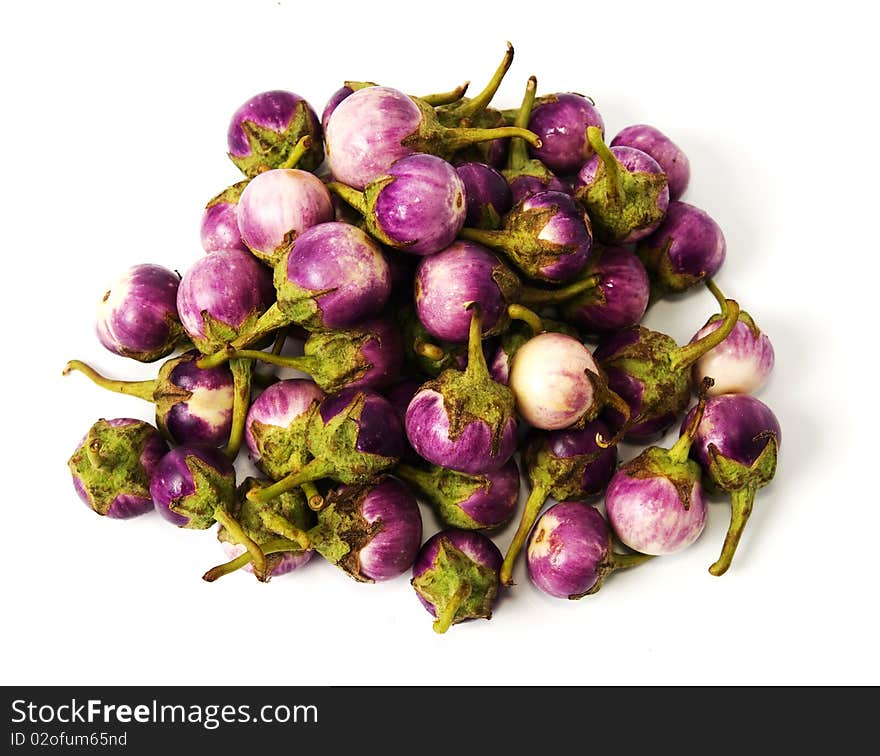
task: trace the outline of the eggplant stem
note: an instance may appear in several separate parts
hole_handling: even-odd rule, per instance
[[[367,208],[366,199],[364,193],[345,184],[335,181],[331,181],[325,185],[327,190],[335,194],[362,215],[367,215]]]
[[[540,148],[542,143],[539,137],[534,133],[526,129],[513,126],[504,126],[493,128],[480,128],[460,127],[446,128],[443,132],[445,142],[450,151],[455,152],[472,144],[490,141],[498,139],[517,137],[523,139],[535,148]]]
[[[543,486],[537,483],[532,489],[526,501],[518,528],[504,558],[500,573],[500,581],[502,585],[512,585],[512,576],[514,565],[537,518],[539,513],[547,498],[549,491]]]
[[[514,56],[514,49],[511,43],[507,41],[507,48],[501,62],[488,83],[478,94],[467,102],[453,109],[457,118],[472,118],[486,109],[495,95],[504,77],[512,64]]]
[[[521,304],[512,304],[508,306],[507,312],[509,317],[514,320],[518,320],[526,323],[535,336],[545,331],[541,318],[532,310]]]
[[[212,582],[245,566],[253,561],[253,555],[246,550],[241,556],[208,570],[201,578],[207,582]],[[264,555],[268,555],[301,550],[296,543],[283,539],[273,539],[262,544],[261,549]]]
[[[442,360],[446,353],[442,348],[435,344],[419,339],[415,339],[413,346],[413,351],[418,355],[435,362]]]
[[[253,374],[253,360],[249,359],[235,358],[230,361],[230,367],[233,377],[233,402],[232,423],[228,442],[224,452],[227,457],[234,460],[237,456],[243,440],[247,414],[250,407],[252,378]]]
[[[66,375],[73,371],[80,371],[94,383],[107,390],[140,398],[151,403],[155,403],[154,394],[158,384],[158,380],[132,381],[126,381],[110,379],[99,373],[86,363],[78,360],[70,360],[61,374]]]
[[[601,279],[599,275],[591,275],[580,279],[566,286],[552,290],[528,286],[521,287],[518,296],[519,301],[528,305],[549,305],[564,302],[586,291],[592,290],[600,285]]]
[[[593,126],[587,127],[587,138],[590,145],[603,163],[608,177],[609,193],[613,199],[619,200],[622,194],[621,179],[621,166],[617,159],[613,154],[608,146],[604,143],[601,130]]]
[[[450,105],[462,99],[471,83],[467,81],[448,92],[430,94],[416,98],[422,100],[433,107],[437,107],[446,105]]]
[[[527,128],[530,119],[536,96],[537,80],[535,76],[531,76],[528,80],[522,102],[512,125],[523,129]],[[529,160],[527,145],[522,139],[511,139],[509,149],[507,167],[507,171],[517,171],[525,167]]]
[[[248,536],[241,526],[222,506],[218,506],[214,513],[214,519],[226,529],[235,542],[245,547],[250,555],[254,564],[254,572],[262,582],[269,578],[266,573],[267,565],[264,553],[256,542]]]
[[[751,514],[757,489],[756,485],[748,485],[740,489],[731,492],[731,520],[719,559],[709,567],[709,572],[714,576],[721,576],[729,569],[746,525]]]
[[[714,384],[714,380],[708,377],[703,380],[702,388],[698,403],[689,423],[668,453],[670,460],[676,463],[683,463],[687,459],[698,428],[704,413],[707,399],[706,391]]]
[[[314,511],[317,511],[323,508],[325,502],[317,487],[313,481],[306,481],[300,486],[306,496],[308,507]]]
[[[454,622],[455,617],[462,603],[469,595],[471,591],[470,585],[466,582],[461,584],[438,615],[433,625],[433,630],[439,634],[445,633]]]
[[[465,371],[468,375],[476,377],[488,377],[489,374],[482,343],[482,314],[480,305],[474,301],[467,307],[471,312],[471,321],[469,327],[468,354],[468,360]]]
[[[328,476],[334,469],[332,463],[322,459],[313,459],[298,471],[291,473],[273,484],[265,487],[252,487],[247,494],[247,498],[258,503],[265,503],[285,492],[301,486],[305,483],[312,482]]]
[[[311,135],[305,135],[298,140],[294,148],[283,163],[279,167],[283,169],[292,169],[296,167],[304,155],[312,146],[313,141]]]
[[[688,368],[696,362],[699,358],[724,341],[732,331],[738,321],[740,310],[738,303],[734,300],[724,299],[720,292],[715,288],[721,298],[723,319],[719,327],[696,341],[678,348],[671,353],[669,358],[671,370],[676,371]]]

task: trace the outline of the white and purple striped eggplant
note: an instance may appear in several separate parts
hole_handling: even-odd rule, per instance
[[[685,191],[690,181],[690,165],[687,156],[670,138],[656,128],[649,125],[640,124],[624,128],[610,141],[610,147],[628,147],[640,150],[654,159],[667,177],[670,199],[677,201]]]

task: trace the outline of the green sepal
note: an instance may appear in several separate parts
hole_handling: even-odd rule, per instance
[[[206,205],[206,210],[211,208],[219,204],[226,204],[237,205],[242,193],[249,182],[249,178],[231,185],[213,197]]]
[[[758,489],[768,484],[775,475],[778,456],[778,440],[775,434],[769,432],[763,435],[768,441],[752,465],[745,465],[722,455],[714,444],[708,446],[709,462],[706,477],[713,488],[731,492],[747,488]]]
[[[313,548],[327,560],[338,567],[359,582],[375,582],[362,573],[359,556],[361,549],[370,543],[376,535],[385,528],[380,518],[370,524],[364,517],[361,511],[361,502],[378,481],[371,481],[371,483],[344,490],[331,492],[326,498],[326,504],[318,513],[318,524],[307,533]]]
[[[282,238],[281,243],[269,252],[254,248],[242,240],[245,245],[253,256],[269,267],[276,269],[279,267],[279,263],[291,249],[298,236],[297,231],[291,229],[284,234]]]
[[[364,201],[365,207],[364,220],[365,228],[370,235],[381,243],[394,249],[403,250],[415,243],[416,239],[403,242],[392,238],[387,235],[377,221],[375,208],[379,197],[382,191],[397,180],[395,176],[386,175],[369,182],[364,191]]]
[[[343,484],[360,484],[381,473],[389,470],[398,462],[396,458],[358,451],[357,444],[360,430],[359,421],[365,402],[365,394],[359,393],[353,399],[345,410],[339,413],[325,424],[318,411],[311,414],[307,430],[308,448],[315,460],[328,461],[332,466],[332,478]]]
[[[754,339],[757,340],[762,336],[762,330],[757,324],[750,314],[746,311],[740,309],[737,320],[745,324],[751,332]],[[703,327],[721,321],[725,319],[723,315],[719,313],[713,313],[707,320]]]
[[[324,328],[322,311],[317,301],[320,297],[335,291],[335,287],[323,290],[313,290],[302,288],[288,279],[287,272],[287,257],[285,254],[274,268],[273,279],[277,294],[277,306],[289,323],[299,325],[309,330],[316,330]]]
[[[594,228],[596,237],[601,243],[612,244],[622,243],[633,231],[658,225],[665,215],[665,211],[657,206],[657,201],[667,187],[667,178],[663,173],[629,172],[609,151],[607,157],[617,163],[616,177],[610,174],[604,160],[600,158],[593,182],[579,188],[575,195],[585,206]]]
[[[431,568],[411,580],[411,584],[419,595],[434,606],[437,618],[443,617],[451,607],[454,611],[449,624],[455,624],[470,619],[482,618],[491,619],[493,605],[499,591],[499,578],[495,571],[474,561],[463,552],[450,543],[441,540],[434,564]],[[457,606],[450,607],[451,602],[456,602]]]
[[[214,511],[221,507],[230,512],[235,506],[235,487],[234,476],[224,475],[192,454],[185,458],[185,463],[191,474],[194,486],[193,493],[179,497],[170,503],[169,509],[173,512],[189,519],[182,527],[190,529],[208,529],[215,523]]]
[[[428,467],[418,468],[407,465],[398,466],[393,472],[414,489],[419,497],[428,503],[442,523],[448,526],[468,530],[481,530],[486,528],[473,519],[461,508],[461,504],[479,491],[489,492],[491,482],[484,475],[471,475],[451,470],[431,463]]]
[[[480,208],[480,219],[475,227],[486,230],[495,230],[500,228],[502,224],[502,218],[491,203],[483,203]]]
[[[284,131],[280,133],[247,120],[242,122],[241,126],[246,136],[250,150],[247,156],[235,156],[228,152],[229,159],[247,176],[251,178],[266,170],[281,167],[287,160],[302,137],[308,135],[312,137],[312,146],[301,158],[297,167],[306,171],[312,171],[320,165],[324,156],[322,136],[312,120],[308,105],[304,100],[297,104],[295,113]]]
[[[688,405],[692,389],[692,370],[673,370],[669,359],[679,348],[675,340],[664,334],[638,325],[630,327],[638,330],[638,338],[634,343],[628,344],[602,362],[602,368],[617,368],[641,383],[643,389],[641,402],[643,414],[657,416],[669,412],[678,416]]]
[[[261,312],[255,308],[248,314],[237,328],[233,327],[214,318],[204,310],[201,314],[204,326],[204,336],[200,337],[194,336],[192,339],[196,347],[205,355],[211,355],[226,348],[226,346],[241,336],[253,332],[256,324],[260,317]]]
[[[240,525],[248,537],[261,546],[278,538],[278,534],[265,526],[267,512],[281,517],[299,530],[307,531],[314,526],[316,518],[314,512],[308,507],[305,496],[299,488],[283,493],[267,502],[254,502],[247,498],[246,493],[258,480],[248,477],[239,487],[236,493],[235,508],[230,513]],[[285,553],[266,554],[269,575],[284,557]],[[238,544],[237,540],[229,534],[227,530],[221,526],[218,530],[217,537],[219,541]]]
[[[123,426],[113,426],[105,419],[99,419],[89,430],[83,443],[69,459],[68,466],[72,475],[79,479],[87,495],[89,507],[99,515],[106,515],[116,498],[122,494],[150,499],[150,478],[140,461],[145,442],[156,429],[144,422],[138,422]]]
[[[660,478],[666,478],[675,488],[684,509],[689,511],[694,484],[701,480],[702,471],[698,463],[689,458],[679,463],[670,457],[669,450],[656,446],[651,446],[644,450],[641,454],[624,465],[622,469],[629,477],[637,479]]]
[[[178,403],[189,401],[192,396],[192,392],[174,384],[170,377],[174,369],[182,363],[196,359],[197,351],[193,350],[184,354],[166,361],[161,366],[157,376],[156,387],[153,393],[153,400],[156,411],[156,420],[160,431],[165,438],[174,441],[167,427],[167,419],[173,409]]]
[[[463,126],[488,129],[500,127],[507,125],[499,111],[490,107],[482,111],[472,118],[463,120],[456,118],[454,114],[441,116],[438,108],[438,118],[444,126],[452,127]],[[457,163],[462,162],[475,162],[490,164],[493,141],[488,141],[470,145],[456,152],[452,159]],[[464,103],[469,102],[469,98],[463,98]]]
[[[457,366],[459,358],[468,351],[466,345],[436,342],[419,320],[413,307],[408,303],[396,309],[394,315],[403,335],[404,355],[406,362],[419,371],[431,376],[437,376],[445,370]],[[443,356],[438,360],[434,360],[414,350],[417,343],[425,343],[436,344],[443,352]]]
[[[293,420],[287,427],[265,424],[255,421],[251,424],[250,431],[260,452],[260,459],[254,463],[270,478],[276,481],[293,472],[300,470],[311,458],[308,448],[308,427],[314,407],[309,412]]]
[[[323,391],[332,394],[364,376],[373,366],[363,354],[363,347],[374,336],[367,332],[352,329],[343,331],[326,331],[312,333],[304,344],[304,356],[309,359],[308,371],[315,382]]]

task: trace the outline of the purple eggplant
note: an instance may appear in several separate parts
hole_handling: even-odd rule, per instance
[[[304,467],[310,458],[307,442],[307,428],[312,413],[324,397],[324,393],[313,381],[302,379],[280,380],[267,388],[252,402],[246,418],[244,437],[252,459],[258,468],[275,481]]]
[[[430,335],[443,341],[458,343],[467,341],[472,317],[467,305],[475,301],[481,308],[484,337],[499,333],[507,322],[508,302],[514,299],[520,285],[518,278],[493,252],[478,244],[466,241],[457,241],[441,252],[423,259],[417,268],[415,280],[415,301],[418,318]]]
[[[464,185],[453,167],[446,161],[432,155],[417,154],[400,159],[389,168],[386,174],[369,183],[363,192],[338,182],[328,183],[327,188],[341,197],[363,215],[367,231],[375,238],[387,246],[415,255],[429,255],[439,251],[452,243],[463,226],[467,212]]]
[[[193,350],[163,363],[156,379],[141,381],[122,381],[106,378],[88,365],[77,360],[70,361],[65,368],[65,374],[74,370],[82,372],[96,384],[108,390],[141,398],[156,405],[156,422],[165,437],[176,444],[189,444],[219,446],[227,442],[231,433],[234,398],[234,379],[227,365],[206,369],[199,368],[196,363],[200,356],[199,351]]]
[[[481,314],[479,305],[473,305],[468,350],[468,363],[465,371],[449,368],[437,378],[424,384],[409,405],[406,415],[406,433],[410,443],[417,453],[429,462],[464,473],[479,474],[498,470],[510,459],[516,448],[516,424],[513,395],[509,388],[493,381],[489,375],[481,339]]]
[[[183,327],[200,351],[207,354],[221,349],[240,334],[247,332],[272,303],[274,299],[270,272],[251,255],[238,249],[217,250],[199,259],[186,272],[181,280],[177,296],[177,307]]]
[[[609,434],[606,424],[598,419],[585,424],[584,428],[536,433],[528,442],[523,457],[524,464],[532,488],[522,511],[520,523],[506,554],[501,571],[501,583],[510,584],[515,563],[538,516],[548,497],[552,496],[558,500],[582,500],[600,493],[614,474],[617,458],[617,446],[602,447],[597,443],[598,437],[607,438]]]
[[[720,557],[708,570],[715,576],[723,575],[729,568],[752,510],[756,491],[770,482],[775,475],[781,436],[780,424],[772,411],[758,399],[745,394],[730,394],[709,398],[697,429],[691,455],[702,467],[704,478],[709,486],[729,493],[731,502],[731,521]],[[684,429],[691,424],[695,410],[691,410],[684,423]]]
[[[502,218],[512,207],[512,197],[510,189],[505,179],[494,167],[481,163],[469,162],[458,165],[455,169],[463,183],[467,212],[465,222],[467,226],[480,229],[496,229],[500,227]]]
[[[176,302],[179,280],[178,274],[161,266],[150,264],[140,264],[130,268],[112,284],[99,303],[96,326],[97,335],[102,344],[111,352],[143,362],[152,362],[170,354],[186,337],[178,316]]]
[[[299,235],[316,225],[334,220],[335,214],[329,193],[322,181],[312,174],[299,169],[275,169],[261,174],[252,180],[242,192],[237,208],[238,225],[241,238],[254,255],[271,266],[275,265],[288,250]]]
[[[207,254],[219,250],[236,248],[247,251],[247,247],[241,237],[238,222],[237,206],[243,190],[248,185],[248,181],[242,181],[228,187],[210,200],[205,207],[201,222],[200,233],[202,246]]]
[[[397,160],[417,152],[432,154],[448,160],[465,146],[478,142],[518,135],[537,147],[539,142],[534,135],[523,129],[512,127],[481,129],[466,127],[449,128],[442,126],[430,104],[391,88],[378,86],[358,90],[340,102],[328,120],[326,135],[328,163],[335,180],[362,191],[371,182],[384,175]]]
[[[567,281],[580,272],[589,262],[593,239],[590,220],[582,207],[567,194],[546,190],[524,198],[505,216],[500,230],[462,229],[461,237],[503,252],[521,272],[530,278],[555,283]]]
[[[637,253],[651,277],[656,296],[668,293],[679,293],[691,288],[715,275],[723,263],[726,255],[726,240],[718,224],[703,210],[683,202],[671,201],[662,224],[649,236],[638,244]]]
[[[349,388],[327,396],[311,415],[306,431],[307,450],[313,457],[307,464],[271,485],[249,491],[248,497],[256,501],[267,501],[284,491],[323,479],[328,479],[348,485],[363,484],[375,476],[388,471],[398,462],[404,451],[403,429],[395,410],[387,400],[372,390]]]
[[[322,128],[326,132],[327,126],[330,118],[340,103],[352,94],[355,90],[346,83],[332,94],[328,100],[322,112],[321,119]]]
[[[619,569],[637,566],[652,557],[641,554],[618,554],[613,551],[610,531],[604,518],[594,507],[579,502],[563,501],[544,512],[531,534],[527,550],[528,573],[533,583],[544,592],[558,598],[577,599],[596,593],[609,575]]]
[[[669,193],[666,176],[655,160],[645,153],[629,147],[608,148],[602,140],[601,130],[590,126],[587,131],[589,141],[596,154],[583,165],[577,176],[575,195],[586,207],[598,240],[606,244],[623,244],[638,241],[655,231],[665,216],[669,202]]]
[[[384,478],[361,485],[344,487],[327,495],[326,504],[318,513],[318,524],[307,533],[311,546],[326,559],[360,582],[375,582],[388,580],[403,574],[412,566],[418,552],[422,535],[422,520],[415,497],[402,483],[391,478]]]
[[[560,93],[540,97],[533,106],[527,127],[539,136],[543,146],[530,149],[531,157],[540,161],[553,172],[562,175],[574,175],[594,152],[585,134],[588,127],[596,127],[604,137],[604,122],[592,101],[582,95],[574,93]]]
[[[513,203],[518,203],[534,194],[545,191],[571,193],[571,187],[556,177],[544,163],[529,156],[528,145],[523,139],[513,138],[510,142],[507,164],[503,174],[510,187]],[[535,100],[537,81],[533,75],[528,81],[522,103],[514,118],[514,125],[521,128],[526,128],[530,119]]]
[[[434,465],[422,466],[399,464],[393,473],[410,485],[418,495],[428,502],[444,525],[468,530],[493,529],[506,524],[514,514],[519,499],[520,475],[515,461],[511,459],[499,470],[479,475],[469,475]]]
[[[305,170],[312,171],[320,165],[324,157],[322,130],[316,114],[309,104],[301,97],[293,92],[277,90],[264,92],[253,96],[240,106],[232,116],[227,135],[228,154],[233,163],[248,177],[252,178],[267,170],[288,167],[298,145],[305,136],[309,138],[309,149],[299,160],[299,165]]]
[[[436,618],[432,628],[439,633],[445,633],[451,625],[470,619],[480,618],[491,619],[493,607],[498,595],[499,587],[498,575],[502,560],[501,554],[490,539],[478,532],[455,529],[448,529],[435,534],[422,547],[415,561],[411,583],[423,605]]]
[[[683,550],[696,541],[704,530],[707,514],[707,505],[702,486],[700,466],[688,457],[705,405],[705,398],[702,398],[683,434],[670,450],[653,445],[622,466],[615,474],[608,486],[605,497],[606,510],[613,530],[622,543],[640,553],[652,555],[667,555]]]
[[[637,149],[651,156],[660,166],[667,178],[671,201],[679,199],[687,188],[690,178],[690,167],[688,158],[681,149],[664,134],[654,127],[647,125],[634,125],[625,128],[616,135],[609,145],[613,147],[628,147]]]
[[[715,383],[709,392],[710,396],[733,393],[753,394],[765,385],[774,367],[775,355],[772,343],[746,311],[740,311],[738,319],[731,332],[722,342],[704,354],[693,365],[693,378],[696,386],[706,377],[712,377]],[[722,320],[714,315],[705,326],[690,341],[696,342],[721,327]]]
[[[693,389],[692,365],[704,354],[719,344],[729,335],[738,319],[739,307],[735,301],[724,298],[713,284],[713,293],[721,306],[722,324],[717,330],[681,348],[671,337],[638,325],[618,331],[600,342],[593,355],[605,372],[610,389],[624,399],[629,408],[629,419],[615,418],[617,429],[626,439],[637,442],[651,439],[669,428],[686,408]]]
[[[258,545],[247,535],[231,513],[235,510],[235,471],[230,460],[217,449],[197,446],[180,446],[167,453],[152,472],[149,489],[154,505],[161,516],[177,527],[200,530],[208,529],[216,522],[224,527],[232,539],[246,547],[254,561],[254,572],[261,580],[268,579],[266,558]]]
[[[156,429],[147,423],[129,418],[116,418],[109,420],[102,419],[93,424],[68,461],[74,486],[81,500],[97,514],[115,519],[128,519],[145,513],[154,508],[149,488],[150,479],[160,460],[168,451],[168,447]]]
[[[404,354],[402,338],[399,330],[390,316],[369,319],[360,326],[345,330],[314,332],[305,340],[303,356],[283,356],[255,350],[241,350],[230,353],[230,357],[251,359],[306,372],[323,391],[332,392],[345,388],[384,388],[397,379],[403,366]]]
[[[610,390],[603,374],[589,350],[576,338],[563,333],[543,332],[529,340],[516,351],[510,367],[509,385],[514,394],[518,413],[527,422],[539,429],[556,430],[571,427],[581,422],[593,420],[608,403],[625,414],[626,404]]]

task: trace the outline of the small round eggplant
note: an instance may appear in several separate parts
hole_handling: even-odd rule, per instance
[[[667,177],[671,201],[679,199],[687,188],[690,178],[690,167],[688,158],[682,150],[664,134],[654,127],[647,125],[634,125],[625,128],[616,135],[610,144],[611,148],[622,146],[638,149],[652,157],[660,166],[663,172]]]
[[[729,568],[752,510],[756,491],[770,482],[776,474],[778,451],[781,441],[781,430],[779,422],[772,411],[758,399],[745,394],[728,394],[708,399],[691,448],[691,456],[699,462],[708,484],[712,487],[729,493],[731,501],[731,521],[720,557],[708,570],[715,576],[723,575]],[[691,410],[685,421],[684,428],[690,427],[695,411]]]
[[[149,492],[150,479],[162,457],[168,452],[168,447],[156,429],[147,423],[129,418],[117,418],[109,420],[102,419],[93,424],[86,436],[81,440],[68,462],[74,486],[81,500],[97,514],[115,519],[128,519],[145,513],[153,509],[153,502]]]
[[[232,185],[215,196],[206,205],[201,222],[200,233],[202,246],[207,254],[219,250],[237,248],[247,252],[247,247],[241,237],[238,222],[237,206],[242,193],[248,182],[244,181]]]
[[[666,176],[655,160],[645,153],[629,147],[608,148],[602,140],[601,130],[590,126],[587,131],[589,140],[596,154],[588,160],[578,172],[575,195],[585,206],[592,222],[596,238],[604,244],[624,244],[637,241],[653,233],[664,218],[669,202],[669,193]]]
[[[324,157],[322,130],[316,114],[309,104],[300,96],[290,91],[276,90],[257,94],[241,105],[232,116],[227,133],[228,154],[233,163],[248,177],[252,178],[267,170],[288,167],[292,156],[303,137],[309,137],[309,150],[298,161],[302,169],[312,171],[320,165]]]
[[[483,229],[496,229],[500,227],[502,218],[512,207],[512,195],[506,180],[496,169],[486,164],[470,162],[456,166],[456,170],[464,186],[467,211],[465,223],[468,227]]]
[[[642,554],[618,554],[613,551],[610,531],[604,518],[594,507],[582,503],[565,501],[555,505],[542,515],[531,534],[527,551],[528,573],[533,583],[544,592],[558,598],[577,599],[596,593],[609,575],[619,569],[636,566],[651,558]]]
[[[176,299],[180,279],[174,272],[161,266],[150,264],[142,264],[131,267],[111,285],[104,295],[98,307],[96,329],[100,342],[111,352],[143,362],[152,362],[169,354],[186,338],[177,313]]]
[[[502,560],[501,555],[494,543],[479,532],[449,529],[435,534],[424,544],[415,561],[411,583],[424,607],[436,618],[432,628],[439,633],[445,633],[451,625],[470,619],[479,618],[490,619],[499,589],[498,575]]]
[[[543,146],[529,150],[532,158],[539,160],[552,171],[561,175],[575,174],[594,152],[586,136],[587,127],[596,127],[604,137],[604,122],[592,101],[577,93],[560,93],[540,97],[533,106],[527,127],[539,136]]]

